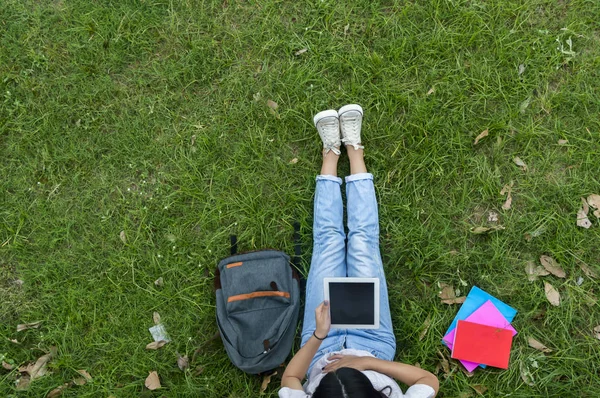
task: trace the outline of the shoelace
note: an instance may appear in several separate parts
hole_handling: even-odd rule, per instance
[[[331,150],[335,153],[339,155],[339,150],[334,147],[338,144],[339,132],[339,125],[336,121],[332,119],[331,121],[320,121],[318,125],[322,132],[322,136],[324,141],[324,147],[327,151]]]
[[[361,125],[361,115],[354,113],[355,114],[348,115],[343,118],[344,122],[342,123],[345,137],[341,140],[345,143],[353,145],[357,149],[361,149],[365,147],[358,145],[360,142],[360,133],[359,128]]]

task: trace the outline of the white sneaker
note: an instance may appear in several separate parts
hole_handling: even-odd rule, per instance
[[[356,150],[365,148],[361,144],[361,129],[363,114],[363,110],[361,106],[356,104],[352,104],[344,106],[338,110],[340,125],[342,136],[342,140],[345,145],[352,145]]]
[[[323,148],[325,149],[325,153],[332,151],[337,155],[341,155],[340,149],[341,143],[338,112],[334,110],[328,110],[320,112],[314,116],[314,123],[323,142]]]

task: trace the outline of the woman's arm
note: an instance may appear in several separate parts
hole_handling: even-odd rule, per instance
[[[304,346],[297,352],[287,366],[282,376],[281,387],[288,387],[294,389],[302,390],[302,386],[301,382],[304,378],[312,360],[321,345],[322,341],[312,336],[311,336]],[[329,332],[330,326],[329,304],[325,301],[315,310],[316,324],[316,329],[315,334],[320,338],[325,338]]]
[[[372,370],[384,374],[397,380],[409,386],[416,384],[424,384],[434,388],[436,395],[439,389],[439,382],[436,376],[426,370],[418,368],[414,366],[397,362],[388,361],[368,356],[363,357],[337,354],[328,358],[335,361],[324,367],[323,372],[329,372],[342,367],[350,367],[359,370]]]

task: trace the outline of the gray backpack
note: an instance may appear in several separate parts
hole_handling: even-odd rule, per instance
[[[292,348],[296,331],[300,306],[300,280],[294,265],[287,254],[276,250],[265,250],[236,254],[237,248],[236,238],[232,236],[232,255],[220,261],[217,267],[215,281],[216,293],[217,323],[222,340],[228,355],[233,364],[246,373],[255,374],[264,373],[272,370],[284,363]],[[299,257],[299,245],[296,241],[296,263]],[[299,236],[296,230],[295,237]]]

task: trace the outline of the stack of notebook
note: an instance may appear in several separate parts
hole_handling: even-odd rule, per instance
[[[486,365],[506,369],[508,366],[513,336],[517,334],[511,323],[517,312],[516,310],[477,287],[473,287],[442,340],[445,345],[452,350],[451,357],[459,360],[470,373],[479,366],[485,369]]]

